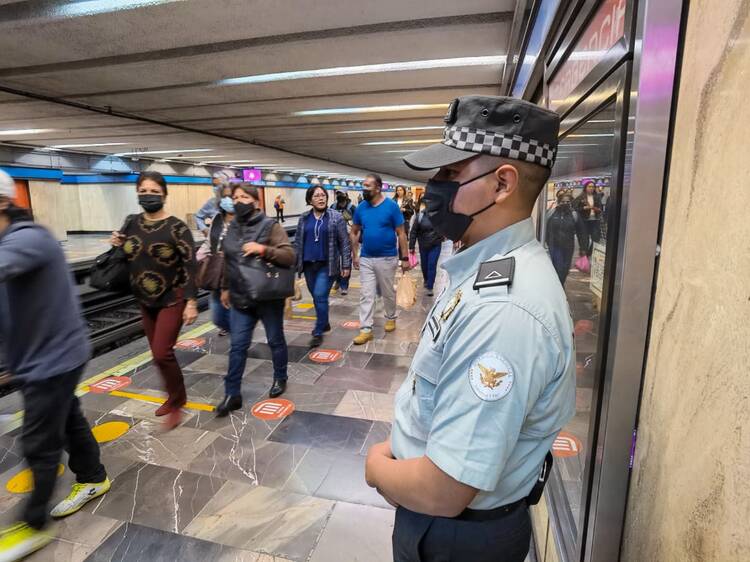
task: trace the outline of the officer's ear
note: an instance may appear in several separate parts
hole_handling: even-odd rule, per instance
[[[494,177],[497,182],[495,203],[502,203],[508,200],[518,190],[519,186],[520,175],[518,169],[514,166],[510,164],[504,164],[495,171]]]

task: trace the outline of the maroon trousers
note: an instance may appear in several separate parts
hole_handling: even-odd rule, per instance
[[[183,312],[185,308],[185,301],[183,300],[172,306],[161,308],[152,308],[141,305],[142,321],[152,353],[154,362],[157,366],[163,379],[165,389],[168,395],[167,404],[176,409],[183,407],[187,400],[182,372],[175,355],[174,349],[183,321]]]

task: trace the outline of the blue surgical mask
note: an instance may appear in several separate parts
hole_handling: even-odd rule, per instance
[[[234,214],[235,210],[233,200],[231,197],[223,197],[220,201],[220,205],[221,209],[228,213]]]

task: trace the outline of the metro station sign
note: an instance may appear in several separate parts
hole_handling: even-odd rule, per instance
[[[561,105],[565,100],[607,54],[608,50],[612,47],[624,36],[625,26],[625,14],[627,6],[627,0],[604,0],[579,39],[574,49],[558,70],[548,86],[549,102],[549,108],[554,110]]]

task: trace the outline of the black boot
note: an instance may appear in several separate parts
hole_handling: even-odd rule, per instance
[[[216,417],[225,417],[232,411],[238,410],[242,408],[243,402],[241,396],[225,396],[221,403],[216,407]]]
[[[323,342],[323,337],[320,335],[313,335],[309,343],[309,347],[312,348],[320,347],[320,346]]]
[[[285,392],[287,385],[287,380],[274,380],[273,384],[269,392],[269,398],[275,398],[281,395]]]

